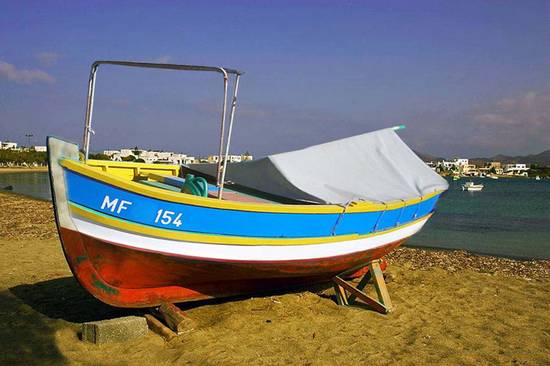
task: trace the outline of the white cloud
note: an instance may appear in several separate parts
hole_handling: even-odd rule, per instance
[[[534,92],[529,92],[524,95],[517,98],[507,98],[498,102],[487,112],[474,115],[474,120],[483,125],[497,127],[516,126],[531,130],[537,130],[539,127],[550,126],[550,94],[538,94]]]
[[[19,69],[15,66],[6,62],[0,60],[0,78],[4,78],[21,84],[31,84],[35,82],[39,82],[50,83],[54,82],[55,80],[51,75],[41,70],[35,69]]]
[[[412,118],[419,132],[411,132],[411,141],[419,151],[435,152],[441,155],[450,154],[461,154],[469,156],[478,155],[491,155],[501,153],[515,155],[519,155],[527,153],[536,153],[550,149],[550,92],[535,92],[531,91],[518,96],[502,99],[496,102],[467,110],[451,115],[440,112],[422,114]]]
[[[42,65],[47,66],[52,66],[57,63],[57,62],[61,56],[60,54],[53,52],[41,52],[43,53],[38,53],[35,57]]]

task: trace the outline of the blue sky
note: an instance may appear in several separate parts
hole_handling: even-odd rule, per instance
[[[34,134],[34,144],[43,144],[46,135],[55,135],[79,142],[82,132],[89,65],[96,59],[140,60],[233,67],[243,70],[236,123],[232,144],[234,154],[248,150],[256,155],[280,152],[401,123],[408,125],[401,135],[408,144],[419,151],[445,156],[537,153],[550,148],[550,2],[527,1],[473,2],[313,2],[277,2],[89,1],[83,2],[25,1],[2,1],[0,16],[0,138],[26,143],[25,133]],[[216,151],[221,84],[219,75],[192,75],[170,71],[134,70],[105,66],[99,70],[92,150],[128,146],[174,150],[200,155]]]

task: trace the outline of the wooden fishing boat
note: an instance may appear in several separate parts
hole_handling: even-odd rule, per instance
[[[228,68],[115,61],[98,61],[93,64],[90,75],[86,119],[82,150],[76,144],[52,137],[47,138],[49,166],[56,222],[65,256],[74,275],[83,287],[102,302],[119,307],[149,307],[165,302],[179,302],[300,286],[329,280],[335,275],[383,256],[420,230],[430,217],[442,192],[447,189],[447,182],[431,171],[399,138],[393,129],[386,129],[288,153],[275,155],[249,163],[226,164],[235,112],[240,72]],[[223,77],[224,91],[218,164],[185,166],[92,160],[88,158],[96,74],[99,66],[103,65],[154,68],[220,73]],[[339,164],[328,162],[321,171],[314,159],[337,156]],[[228,104],[228,85],[233,85],[232,101]],[[348,162],[341,162],[339,156],[349,156]],[[208,179],[206,184],[198,175]]]

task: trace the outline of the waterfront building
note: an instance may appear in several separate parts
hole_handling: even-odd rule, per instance
[[[437,169],[438,164],[434,163],[436,162],[430,161],[429,162],[425,162],[432,170],[436,171]]]
[[[0,141],[0,149],[5,150],[9,149],[16,150],[17,150],[17,144],[16,142],[4,141]]]
[[[235,163],[239,162],[252,160],[252,155],[248,154],[244,154],[242,155],[229,155],[228,154],[227,159],[229,163]],[[219,159],[219,155],[209,155],[206,160],[207,163],[217,163]],[[202,163],[204,159],[201,159]]]
[[[461,158],[455,158],[451,161],[447,161],[443,160],[440,164],[444,169],[449,170],[454,170],[463,173],[465,170],[468,171],[469,161],[469,159]]]
[[[476,165],[474,164],[468,164],[464,165],[461,165],[459,166],[463,175],[474,176],[478,176],[479,174],[479,172]],[[469,160],[467,159],[462,159],[467,161]]]
[[[197,158],[186,154],[162,151],[124,148],[120,150],[104,150],[102,154],[109,156],[110,159],[114,161],[120,161],[124,160],[130,156],[133,156],[137,159],[141,159],[146,163],[160,163],[181,165],[184,164],[207,163],[218,163],[218,155],[210,155],[206,158]],[[248,161],[253,159],[252,155],[246,153],[242,155],[228,155],[228,161],[232,163],[244,161]]]
[[[528,176],[528,172],[529,168],[525,164],[521,163],[516,163],[514,164],[506,164],[505,168],[504,169],[504,174],[512,176]]]

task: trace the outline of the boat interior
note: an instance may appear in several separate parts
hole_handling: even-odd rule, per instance
[[[95,160],[90,159],[86,161],[86,165],[92,168],[117,177],[129,180],[161,190],[191,194],[210,198],[218,199],[218,188],[215,184],[215,178],[207,176],[198,176],[196,172],[189,169],[184,166],[165,164],[153,164],[134,162]],[[304,202],[300,202],[281,197],[274,196],[263,192],[255,191],[250,189],[226,182],[223,191],[222,199],[229,201],[271,204],[304,204]]]

